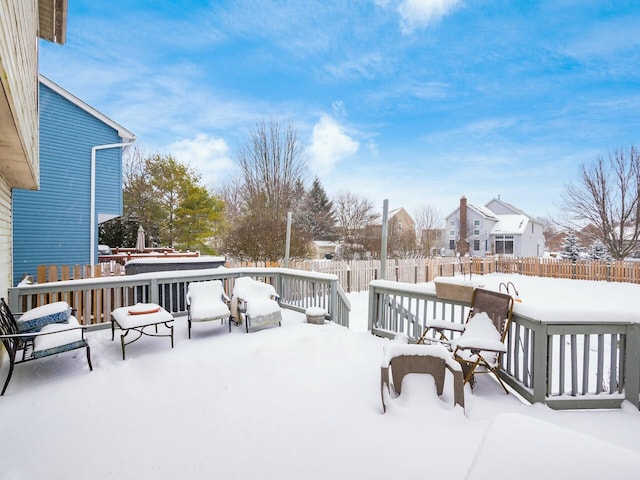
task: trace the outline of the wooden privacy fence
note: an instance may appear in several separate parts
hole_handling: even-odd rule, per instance
[[[441,276],[465,275],[469,277],[492,273],[514,273],[529,276],[619,282],[640,283],[640,261],[613,261],[579,260],[575,262],[562,259],[534,257],[528,258],[498,257],[467,257],[463,258],[447,257],[388,260],[386,280],[410,283],[430,282],[435,278]],[[336,274],[347,292],[368,290],[369,283],[373,280],[382,279],[380,274],[381,268],[379,260],[368,260],[346,261],[327,260],[318,261],[290,262],[291,268]]]
[[[640,261],[611,261],[579,260],[575,262],[568,260],[536,257],[522,258],[486,256],[488,257],[443,257],[388,260],[386,280],[413,283],[429,282],[440,276],[466,275],[471,276],[492,273],[515,273],[528,276],[636,283],[640,283]],[[309,260],[305,261],[290,261],[289,268],[336,275],[347,292],[367,291],[371,281],[381,279],[381,262],[377,260],[356,260],[352,261],[330,260]],[[39,283],[74,279],[107,277],[124,275],[124,267],[115,261],[94,266],[40,266],[35,281]],[[227,260],[225,267],[232,268],[256,267],[265,268],[279,268],[281,264],[274,262],[244,262]]]
[[[59,281],[84,279],[85,278],[95,278],[117,276],[124,275],[124,266],[115,262],[109,262],[107,263],[101,263],[93,266],[87,265],[79,265],[71,266],[65,265],[61,266],[53,265],[42,265],[37,267],[37,274],[33,281],[39,284],[43,283]]]

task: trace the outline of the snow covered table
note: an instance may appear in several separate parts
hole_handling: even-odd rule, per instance
[[[140,303],[133,306],[117,308],[111,314],[112,341],[114,339],[115,329],[116,326],[125,332],[121,336],[121,342],[123,361],[125,358],[125,346],[139,339],[142,335],[162,337],[171,337],[171,345],[172,349],[174,345],[173,334],[173,323],[174,319],[172,315],[159,305],[151,303]],[[131,331],[137,332],[137,336],[132,340],[125,342],[125,338]],[[158,327],[161,323],[170,333],[158,333]],[[155,334],[144,330],[149,327],[154,327]]]

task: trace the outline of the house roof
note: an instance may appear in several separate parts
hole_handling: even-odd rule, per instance
[[[490,234],[519,234],[523,233],[530,219],[527,215],[521,214],[498,215],[498,221],[492,228]]]
[[[469,205],[468,206],[477,211],[477,212],[485,217],[496,220],[498,220],[498,216],[493,212],[485,206]]]
[[[38,0],[39,31],[38,36],[43,39],[62,45],[66,42],[67,13],[68,7],[67,0]]]
[[[332,241],[316,240],[315,240],[311,243],[313,243],[318,247],[336,247],[337,245],[337,243]]]
[[[528,219],[534,222],[539,223],[541,224],[542,222],[538,220],[534,217],[528,214],[522,210],[516,207],[509,203],[504,201],[499,198],[495,198],[490,201],[486,204],[488,205],[493,202],[498,202],[515,213],[513,214],[518,214],[526,216]]]
[[[44,85],[88,113],[112,128],[117,131],[119,136],[125,141],[133,141],[137,138],[134,134],[108,117],[64,89],[41,74],[39,74],[39,81]]]
[[[391,210],[389,212],[388,210],[388,215],[387,222],[390,222],[393,218],[395,216],[401,212],[403,211],[407,215],[409,219],[415,223],[415,222],[412,216],[402,207]],[[382,223],[382,215],[381,215],[375,220],[377,221],[373,224],[381,227]]]
[[[467,208],[473,210],[477,213],[482,216],[494,220],[498,220],[497,215],[485,206],[480,206],[472,204],[467,204]],[[461,209],[458,207],[448,214],[445,218],[446,219],[452,216]]]

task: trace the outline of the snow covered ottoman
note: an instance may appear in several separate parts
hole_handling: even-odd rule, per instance
[[[139,339],[142,335],[171,338],[171,345],[172,349],[174,345],[173,332],[173,323],[174,319],[172,315],[159,305],[151,303],[139,303],[133,306],[117,308],[111,314],[112,340],[114,339],[115,326],[124,331],[121,335],[121,342],[123,361],[125,358],[125,346]],[[138,335],[126,343],[125,338],[132,330]],[[159,333],[158,328],[160,324],[168,333]],[[148,327],[155,327],[153,332],[148,331]]]

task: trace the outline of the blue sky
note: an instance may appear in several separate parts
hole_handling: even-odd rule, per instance
[[[576,178],[580,164],[617,149],[640,145],[640,6],[638,1],[549,0],[545,1],[435,0],[343,0],[305,1],[237,0],[231,1],[69,0],[67,45],[40,44],[40,72],[134,133],[144,152],[170,154],[196,168],[211,187],[236,175],[233,157],[255,122],[274,119],[297,128],[313,176],[317,174],[330,197],[345,189],[371,199],[379,210],[387,197],[391,208],[404,207],[411,213],[420,205],[432,205],[444,215],[455,209],[462,194],[472,203],[483,204],[498,196],[535,216],[555,215],[565,184]]]

